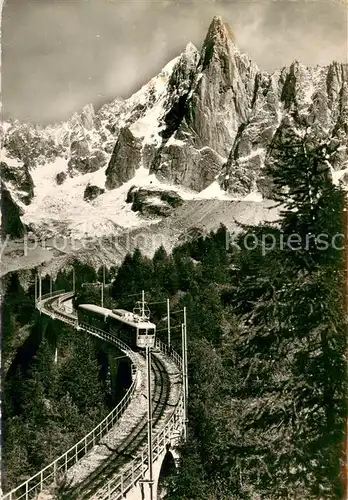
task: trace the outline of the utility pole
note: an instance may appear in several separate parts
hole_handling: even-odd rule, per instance
[[[153,460],[152,437],[152,408],[151,385],[151,349],[146,345],[146,353],[147,375],[147,389],[148,411],[148,455],[149,477],[150,500],[153,500]]]
[[[4,497],[3,496],[2,487],[3,480],[2,482],[3,469],[3,465],[2,446],[3,441],[2,430],[2,398],[0,398],[0,498]],[[0,382],[0,391],[2,395],[3,386],[2,385],[3,378],[1,375]],[[0,356],[0,372],[2,375],[2,371],[1,360],[2,356]]]
[[[187,435],[186,420],[187,408],[186,410],[187,405],[186,392],[186,377],[185,356],[185,328],[184,324],[181,325],[182,333],[182,367],[183,389],[183,402],[184,424],[184,439],[186,442]]]
[[[168,347],[170,347],[171,341],[170,323],[170,302],[168,297],[167,302],[167,321],[168,339]]]
[[[103,275],[101,289],[101,307],[104,307],[104,295],[105,279],[105,266],[103,263]]]
[[[35,307],[37,303],[37,279],[38,277],[36,272],[35,275]]]
[[[143,289],[142,291],[142,319],[146,318],[145,317],[145,294]]]
[[[188,373],[187,348],[187,320],[186,307],[184,307],[184,344],[185,350],[184,348],[185,356],[185,385],[186,405],[186,422],[188,422],[188,413],[187,409],[188,399]]]
[[[39,277],[39,302],[41,302],[42,290],[42,282],[41,271],[41,267],[40,265],[38,269]]]
[[[73,276],[73,292],[75,295],[75,270],[73,266],[72,270]]]
[[[50,273],[50,295],[52,295],[53,291],[53,283],[52,276]]]

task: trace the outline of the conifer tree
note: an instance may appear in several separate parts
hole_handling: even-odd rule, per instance
[[[302,138],[290,132],[275,154],[275,160],[271,170],[274,179],[276,197],[283,205],[280,231],[287,236],[296,233],[298,244],[284,249],[277,247],[264,256],[259,248],[254,251],[241,250],[239,282],[236,287],[235,302],[245,325],[245,333],[239,337],[234,349],[241,376],[246,380],[238,389],[240,396],[252,398],[259,414],[257,418],[253,409],[253,417],[247,409],[236,425],[243,429],[245,443],[254,444],[258,462],[258,491],[262,498],[284,498],[290,491],[302,498],[338,498],[341,487],[339,473],[341,443],[344,435],[345,393],[346,389],[344,360],[346,340],[345,313],[343,307],[344,276],[342,270],[342,251],[331,245],[323,249],[318,244],[317,235],[325,231],[329,243],[340,230],[343,196],[339,188],[332,185],[328,161],[329,147],[308,136]],[[255,447],[255,435],[269,435],[264,447]],[[253,481],[253,467],[245,456],[250,485]],[[272,486],[269,485],[268,476],[272,476]]]

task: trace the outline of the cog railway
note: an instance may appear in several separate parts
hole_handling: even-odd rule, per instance
[[[156,325],[149,321],[149,312],[144,303],[144,294],[141,308],[131,313],[121,309],[109,309],[91,304],[80,304],[76,314],[66,311],[64,304],[73,298],[74,292],[57,291],[37,298],[36,306],[41,313],[70,325],[78,331],[83,330],[118,347],[130,359],[132,370],[132,383],[123,399],[101,423],[67,452],[16,488],[2,496],[3,500],[25,500],[45,498],[53,498],[50,492],[63,477],[69,487],[69,498],[74,499],[116,500],[126,497],[127,493],[139,487],[143,492],[144,484],[148,481],[151,500],[155,499],[153,489],[152,466],[154,461],[167,451],[172,439],[177,440],[185,431],[186,415],[184,371],[182,358],[171,348],[156,338]],[[143,479],[150,473],[150,480]]]

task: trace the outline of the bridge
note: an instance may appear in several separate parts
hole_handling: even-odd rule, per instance
[[[176,448],[182,438],[186,438],[186,408],[187,378],[185,374],[185,360],[175,351],[166,344],[157,339],[151,355],[133,351],[129,346],[108,332],[85,324],[79,325],[77,315],[65,305],[72,299],[74,292],[57,291],[41,296],[41,288],[35,304],[40,313],[69,325],[78,331],[82,330],[115,346],[129,358],[131,366],[132,382],[122,400],[96,427],[59,457],[14,489],[2,496],[2,500],[49,500],[55,498],[54,489],[59,484],[67,484],[71,499],[117,500],[123,498],[130,500],[157,500],[160,472],[163,464],[170,454],[175,463],[177,458]]]

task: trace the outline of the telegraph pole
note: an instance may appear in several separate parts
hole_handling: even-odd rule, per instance
[[[105,266],[103,263],[103,274],[101,288],[101,307],[104,307],[104,295],[105,279]]]
[[[36,307],[37,299],[37,279],[38,277],[36,272],[35,275],[35,305]]]
[[[52,276],[50,273],[50,295],[52,295],[53,289],[53,283]]]
[[[183,389],[183,401],[184,423],[184,439],[186,442],[187,434],[187,408],[186,387],[186,372],[185,357],[186,359],[185,352],[185,325],[183,324],[181,325],[182,329],[182,367]]]
[[[2,483],[3,467],[2,444],[3,440],[2,431],[2,397],[0,397],[0,497],[1,499],[3,495],[2,488]],[[0,389],[1,395],[3,390],[2,383],[3,382],[2,371],[1,360],[2,356],[0,356],[0,375],[1,373],[0,382]],[[1,298],[2,299],[2,295]]]
[[[151,349],[146,345],[146,353],[147,375],[147,388],[148,410],[148,452],[149,478],[150,500],[153,500],[153,460],[152,437],[152,409],[151,386]]]
[[[41,267],[40,265],[38,269],[39,275],[39,302],[41,302],[42,290],[42,286]]]
[[[167,320],[168,338],[168,347],[170,347],[171,340],[170,323],[170,302],[168,297],[167,302]]]
[[[184,344],[185,350],[184,348],[185,356],[185,386],[186,406],[186,414],[185,419],[186,417],[186,424],[188,421],[188,413],[187,409],[188,395],[188,371],[187,350],[187,322],[186,307],[184,307]]]
[[[183,392],[184,414],[184,438],[186,441],[188,429],[188,372],[187,349],[187,322],[186,307],[184,307],[184,322],[182,325],[182,366],[183,388]]]
[[[145,294],[143,289],[142,291],[142,319],[146,318],[145,317]]]
[[[72,270],[73,274],[73,292],[75,295],[75,270],[73,266]]]

